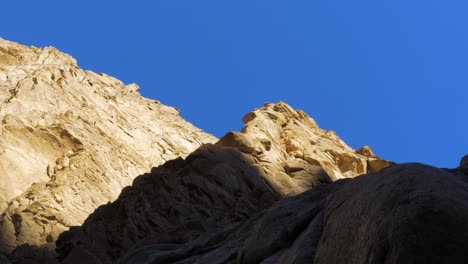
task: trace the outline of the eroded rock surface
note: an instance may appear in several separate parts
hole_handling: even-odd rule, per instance
[[[264,263],[298,264],[303,263],[409,263],[468,263],[468,186],[462,176],[429,166],[414,163],[391,166],[377,173],[320,185],[311,190],[296,196],[281,200],[265,210],[238,224],[232,224],[213,232],[208,232],[184,243],[173,241],[169,242],[145,241],[135,245],[121,258],[119,263],[241,263],[245,264]],[[88,232],[98,232],[100,229],[89,229]],[[72,261],[63,263],[78,263]]]
[[[393,166],[375,175],[365,175],[348,182],[339,189],[329,195],[325,211],[324,228],[317,250],[314,263],[452,263],[468,263],[468,201],[468,184],[462,180],[468,175],[461,177],[436,168],[420,164],[406,164]]]
[[[154,168],[151,173],[136,178],[132,186],[124,189],[116,202],[101,207],[92,214],[81,227],[74,227],[59,237],[57,252],[60,260],[64,263],[78,263],[83,255],[107,263],[114,263],[134,245],[148,241],[157,241],[162,244],[185,243],[193,240],[203,234],[213,232],[242,222],[258,212],[271,206],[280,196],[265,181],[259,167],[255,166],[251,157],[233,148],[222,147],[215,145],[205,145],[188,156],[186,160],[180,158],[166,163],[158,168]]]
[[[216,138],[200,130],[182,119],[175,108],[165,106],[158,102],[141,97],[136,84],[125,85],[121,81],[106,75],[80,69],[73,58],[51,47],[43,48],[28,47],[0,39],[0,234],[0,252],[9,253],[18,246],[26,244],[54,251],[56,237],[71,226],[79,225],[100,205],[115,200],[123,188],[131,183],[135,177],[168,160],[186,155],[205,143],[215,142]],[[29,252],[23,247],[22,252]]]
[[[0,39],[0,169],[5,172],[0,176],[0,253],[5,253],[13,263],[53,263],[56,238],[71,226],[78,226],[61,235],[57,250],[60,261],[64,263],[114,263],[120,259],[125,262],[150,258],[171,262],[188,258],[189,263],[210,250],[209,261],[227,262],[238,259],[247,263],[269,257],[270,243],[283,250],[289,239],[302,232],[305,223],[313,218],[316,227],[321,224],[326,195],[344,182],[332,184],[336,180],[378,171],[392,164],[375,156],[368,146],[356,151],[345,144],[334,132],[322,130],[308,115],[281,102],[274,104],[268,103],[245,116],[243,120],[245,124],[241,132],[230,132],[214,145],[199,146],[218,140],[183,120],[175,109],[141,97],[136,84],[125,85],[112,77],[80,69],[73,58],[51,47],[45,48],[26,47]],[[254,247],[271,226],[275,233],[275,241],[265,241],[265,248]],[[298,211],[303,204],[302,199],[306,199],[312,208],[302,212]],[[307,198],[291,198],[271,206],[278,200],[303,193]],[[142,176],[135,177],[166,161],[163,165]],[[228,244],[230,254],[226,255],[224,241],[235,241]],[[315,243],[319,233],[312,229]],[[256,232],[258,236],[253,239],[246,236]],[[289,223],[293,227],[286,230],[282,227]],[[253,246],[239,250],[246,243]],[[143,246],[144,257],[138,253]]]
[[[368,146],[357,152],[348,146],[332,132],[327,132],[319,128],[312,119],[303,112],[295,110],[286,104],[281,102],[276,104],[269,104],[248,114],[244,119],[245,125],[241,132],[231,132],[219,140],[215,145],[203,146],[183,160],[170,161],[163,166],[153,169],[151,173],[137,178],[131,188],[124,190],[119,199],[113,204],[104,206],[98,210],[80,227],[74,228],[62,235],[57,243],[59,259],[65,263],[78,263],[83,256],[108,263],[114,263],[133,246],[149,240],[159,240],[171,236],[170,243],[187,243],[208,232],[221,232],[225,228],[231,228],[254,216],[258,212],[267,208],[278,199],[298,194],[324,183],[330,183],[336,179],[356,176],[369,170],[369,163],[380,160],[383,167],[392,164],[375,156]],[[134,224],[135,220],[146,224]],[[196,223],[187,225],[191,221]]]
[[[224,146],[234,147],[245,153],[252,155],[256,163],[263,169],[266,179],[273,188],[285,196],[296,195],[309,189],[319,182],[327,182],[329,178],[322,178],[310,177],[311,174],[316,174],[317,168],[322,168],[333,181],[340,179],[354,177],[361,174],[376,172],[394,163],[378,158],[367,145],[356,151],[351,148],[332,131],[326,131],[318,127],[315,121],[304,112],[300,110],[295,110],[283,102],[274,104],[268,103],[243,117],[244,126],[241,132],[231,132],[222,138],[217,144]]]

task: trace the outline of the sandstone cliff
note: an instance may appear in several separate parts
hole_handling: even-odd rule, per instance
[[[136,84],[125,85],[121,81],[106,75],[80,69],[73,58],[51,47],[43,48],[28,47],[0,39],[0,252],[9,253],[18,246],[25,244],[41,246],[53,250],[57,236],[71,226],[79,225],[100,205],[114,200],[125,186],[129,185],[135,177],[166,161],[188,154],[204,143],[215,142],[216,138],[198,129],[181,118],[175,108],[165,106],[158,102],[141,97]]]

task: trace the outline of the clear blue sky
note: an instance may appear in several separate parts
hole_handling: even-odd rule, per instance
[[[387,1],[364,0],[290,1],[219,0],[112,1],[3,1],[2,6],[0,37],[25,44],[39,46],[52,45],[74,56],[82,68],[109,74],[129,83],[139,83],[143,95],[181,109],[181,115],[199,127],[220,137],[229,130],[240,130],[243,115],[266,102],[284,101],[307,112],[324,128],[333,130],[354,148],[369,144],[379,156],[399,162],[416,161],[444,167],[454,167],[468,150],[468,1],[401,0]]]

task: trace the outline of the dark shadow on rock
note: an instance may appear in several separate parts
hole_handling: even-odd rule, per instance
[[[55,253],[52,249],[45,247],[32,246],[26,244],[16,248],[13,252],[11,252],[8,256],[0,254],[0,263],[3,264],[59,264],[55,257]]]
[[[455,175],[434,167],[414,163],[408,164],[394,165],[379,172],[316,187],[312,190],[291,198],[280,200],[268,209],[235,226],[230,226],[215,233],[207,233],[189,242],[168,245],[156,242],[136,245],[120,260],[121,264],[140,263],[247,263],[280,263],[285,264],[316,263],[383,263],[387,264],[406,263],[468,263],[468,186],[459,175]]]
[[[45,247],[40,247],[28,245],[27,244],[19,247],[14,250],[9,256],[10,260],[11,260],[12,264],[42,264],[46,263],[49,264],[53,264],[58,263],[55,257],[55,253],[52,249]]]
[[[0,253],[0,263],[5,264],[11,264],[10,260],[4,255]]]
[[[468,185],[465,181],[467,176],[458,169],[441,169],[417,163],[394,165],[376,173],[319,185],[297,196],[279,200],[280,196],[264,181],[263,174],[250,157],[233,148],[227,148],[214,145],[207,145],[192,153],[186,160],[180,159],[171,161],[134,180],[133,186],[126,188],[115,202],[100,207],[88,218],[82,226],[73,228],[61,235],[57,242],[57,253],[62,263],[152,263],[242,263],[246,264],[355,263],[468,263]]]
[[[318,241],[321,228],[323,208],[326,196],[332,189],[337,188],[340,184],[333,185],[329,184],[317,186],[313,190],[294,197],[280,200],[271,207],[243,222],[231,225],[214,233],[207,233],[188,243],[167,245],[155,243],[148,243],[144,245],[138,245],[131,249],[127,255],[123,257],[119,263],[124,264],[139,263],[264,263],[261,261],[272,261],[283,253],[297,241],[296,249],[292,250],[290,254],[301,260],[305,259],[304,255],[313,255],[313,251],[302,252],[304,247],[313,248]]]
[[[64,263],[79,263],[86,258],[88,263],[114,263],[136,245],[160,245],[156,247],[166,248],[203,239],[205,234],[219,233],[219,237],[228,234],[224,231],[240,225],[248,219],[270,206],[281,197],[263,178],[261,168],[255,165],[253,158],[233,148],[207,144],[194,152],[185,159],[180,158],[170,161],[135,179],[132,186],[124,188],[116,201],[100,207],[79,227],[73,227],[67,232],[62,233],[57,241],[57,258]],[[324,177],[320,174],[316,177]]]
[[[317,250],[314,263],[422,263],[468,263],[468,193],[468,185],[459,177],[440,169],[420,164],[404,164],[390,167],[377,174],[365,175],[350,181],[329,195],[325,211],[324,228]]]

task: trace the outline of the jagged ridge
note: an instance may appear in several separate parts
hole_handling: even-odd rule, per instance
[[[0,177],[0,252],[7,253],[24,244],[45,248],[53,252],[58,234],[72,226],[81,224],[87,216],[99,206],[117,198],[122,188],[130,184],[135,177],[164,162],[188,154],[204,143],[215,142],[216,138],[196,128],[181,118],[175,108],[165,106],[158,102],[141,97],[136,84],[124,85],[121,81],[106,75],[80,69],[73,58],[51,47],[44,48],[28,47],[0,39],[0,169],[2,173]],[[24,247],[14,254],[29,254]]]

